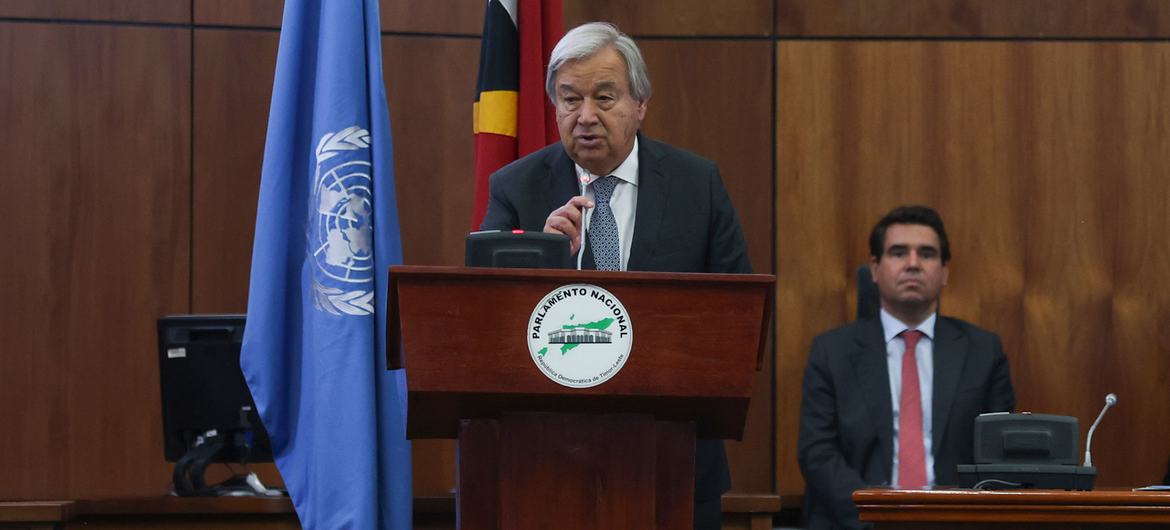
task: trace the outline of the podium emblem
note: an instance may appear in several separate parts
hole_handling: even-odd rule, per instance
[[[633,327],[628,313],[618,298],[603,288],[590,284],[571,284],[556,288],[537,301],[528,324],[528,345],[533,360],[539,370],[548,378],[561,385],[574,388],[588,388],[602,384],[617,374],[628,360],[633,340]]]

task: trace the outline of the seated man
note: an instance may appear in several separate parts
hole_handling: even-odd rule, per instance
[[[1013,410],[1015,403],[1008,363],[997,335],[966,322],[938,314],[940,293],[949,276],[950,245],[941,219],[935,210],[920,206],[897,207],[877,222],[870,235],[871,271],[880,296],[880,316],[857,321],[815,337],[803,380],[798,456],[806,484],[805,516],[809,530],[864,528],[851,497],[854,490],[872,486],[915,488],[957,484],[956,465],[973,461],[973,421],[981,413]]]

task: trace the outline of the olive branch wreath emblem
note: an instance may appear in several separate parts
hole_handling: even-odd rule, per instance
[[[374,314],[373,300],[374,294],[373,290],[357,290],[347,291],[340,288],[327,286],[315,280],[313,284],[314,305],[319,309],[335,315],[344,315],[362,316]],[[342,152],[370,148],[370,131],[358,126],[351,126],[336,133],[326,133],[319,141],[315,152],[317,165],[317,175],[320,175],[323,163],[337,156]]]

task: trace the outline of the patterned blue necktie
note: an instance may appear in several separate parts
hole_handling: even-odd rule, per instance
[[[620,180],[612,175],[593,181],[595,209],[592,215],[589,227],[589,240],[597,270],[619,271],[621,266],[619,237],[616,221],[609,203],[613,191]]]

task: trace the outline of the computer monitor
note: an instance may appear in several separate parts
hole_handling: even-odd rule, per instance
[[[245,315],[178,315],[159,318],[158,326],[160,383],[165,455],[166,461],[177,462],[195,448],[214,438],[221,447],[202,456],[209,462],[249,463],[273,461],[271,443],[257,413],[253,399],[243,377],[239,362],[245,321]]]

